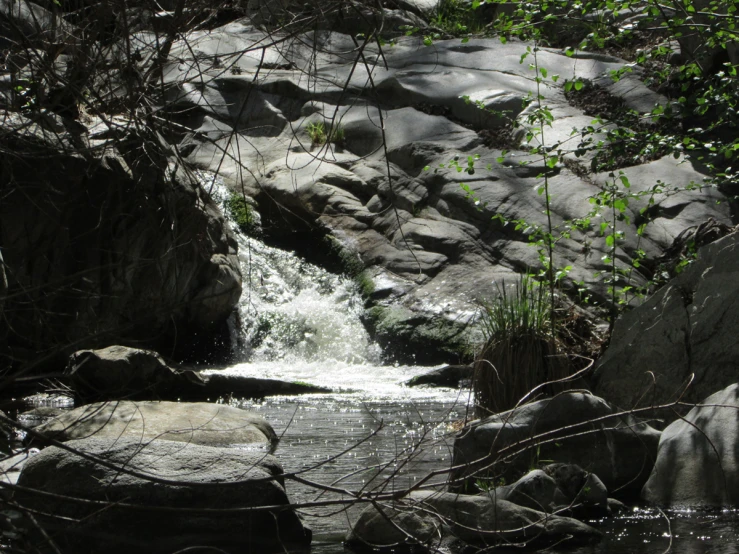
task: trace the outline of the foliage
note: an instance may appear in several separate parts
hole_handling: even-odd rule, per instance
[[[244,195],[238,193],[232,192],[226,200],[225,205],[227,211],[232,221],[234,221],[241,231],[250,236],[259,236],[261,233],[259,222],[254,209],[247,201]]]
[[[342,125],[337,124],[334,126],[327,127],[322,121],[318,122],[311,122],[306,127],[306,132],[314,145],[322,145],[328,142],[333,142],[337,144],[343,143],[345,139],[345,131]]]

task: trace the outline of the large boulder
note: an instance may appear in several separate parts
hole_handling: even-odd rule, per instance
[[[170,553],[188,547],[233,553],[308,552],[311,534],[290,507],[281,477],[282,467],[269,455],[162,440],[145,443],[131,438],[102,439],[88,438],[67,443],[68,449],[49,447],[26,462],[18,481],[21,490],[16,491],[14,499],[24,508],[34,509],[40,528],[31,527],[31,535],[45,551],[52,551],[48,536],[63,553],[130,552]]]
[[[739,505],[739,425],[739,384],[734,384],[710,396],[694,408],[684,417],[672,423],[663,431],[654,468],[642,492],[642,498],[651,503],[670,508],[700,507],[721,508],[733,508]]]
[[[241,279],[235,241],[219,209],[193,175],[164,159],[136,154],[148,148],[141,136],[125,136],[123,129],[131,124],[121,120],[91,123],[88,129],[77,123],[75,134],[67,131],[62,118],[51,112],[35,120],[13,112],[2,114],[0,181],[0,227],[7,292],[3,308],[4,325],[0,329],[0,354],[10,363],[34,362],[38,365],[61,362],[75,350],[117,344],[136,343],[184,356],[209,349],[240,297]],[[73,153],[81,147],[79,132],[85,135],[85,156]],[[117,128],[117,141],[110,141],[110,126]]]
[[[496,498],[492,494],[474,496],[430,491],[414,492],[408,497],[395,502],[391,505],[380,504],[366,508],[360,515],[347,539],[350,546],[392,549],[400,544],[426,544],[438,542],[442,533],[453,536],[468,544],[478,547],[494,545],[510,541],[544,543],[562,541],[596,541],[600,539],[600,533],[587,525],[571,518],[551,515]]]
[[[238,445],[264,449],[276,446],[277,437],[271,425],[259,415],[226,405],[210,403],[188,403],[141,401],[111,401],[91,404],[66,411],[50,421],[34,428],[34,437],[41,441],[44,437],[60,441],[66,441],[87,438],[99,438],[114,439],[120,437],[131,437],[143,441],[160,439],[212,446],[231,446]]]
[[[736,361],[739,356],[739,344],[736,339],[739,322],[739,234],[733,233],[700,249],[695,262],[640,306],[624,314],[616,323],[609,348],[596,366],[593,378],[593,392],[625,409],[664,405],[675,401],[696,402],[736,381]]]
[[[587,472],[596,474],[614,496],[628,497],[638,495],[655,461],[660,432],[630,415],[622,413],[604,400],[588,393],[572,391],[526,405],[470,423],[455,438],[453,464],[456,469],[452,476],[455,489],[470,490],[476,479],[483,478],[495,482],[502,477],[508,482],[512,482],[531,468],[553,462],[581,465]]]
[[[116,345],[96,350],[83,350],[76,352],[70,357],[65,374],[73,389],[76,398],[84,402],[125,398],[153,398],[169,389],[176,393],[179,383],[185,383],[197,376],[192,372],[182,373],[170,368],[156,352]]]

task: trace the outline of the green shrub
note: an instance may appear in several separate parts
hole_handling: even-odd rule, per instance
[[[253,207],[249,204],[244,196],[240,194],[231,192],[225,203],[226,210],[231,220],[238,226],[241,231],[250,236],[258,236],[261,232],[258,220]]]

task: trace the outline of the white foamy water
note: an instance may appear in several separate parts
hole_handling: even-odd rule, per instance
[[[467,398],[461,398],[459,391],[448,389],[412,388],[404,385],[408,380],[434,368],[403,365],[382,365],[380,347],[372,342],[361,320],[363,302],[356,283],[350,278],[330,273],[290,252],[268,246],[260,240],[246,236],[236,227],[232,226],[237,237],[243,282],[243,291],[237,318],[231,323],[235,346],[234,358],[239,361],[224,371],[230,374],[303,382],[330,388],[333,394],[315,395],[327,400],[339,397],[351,402],[416,401],[428,400],[467,403]],[[216,180],[212,194],[223,205],[229,194],[225,186]],[[212,180],[210,176],[206,181],[209,187]]]

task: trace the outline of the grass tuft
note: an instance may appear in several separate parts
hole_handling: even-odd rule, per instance
[[[528,401],[538,399],[536,394],[526,398],[530,391],[545,382],[564,378],[569,375],[569,364],[566,357],[558,354],[558,342],[551,327],[549,302],[547,291],[529,275],[522,275],[518,282],[511,285],[497,285],[495,298],[480,301],[480,317],[486,339],[481,352],[476,358],[473,383],[476,417],[482,417],[516,407],[524,398]],[[563,389],[563,385],[551,385],[539,392],[550,393]]]

